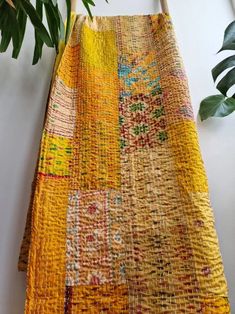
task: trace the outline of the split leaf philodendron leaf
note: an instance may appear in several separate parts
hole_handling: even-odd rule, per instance
[[[235,109],[235,99],[231,97],[227,98],[223,95],[213,95],[206,98],[201,102],[200,107],[199,114],[202,121],[205,120],[210,117],[224,117],[232,113]]]
[[[216,87],[225,97],[228,91],[235,83],[235,68],[234,68],[228,72],[219,82]]]
[[[233,56],[228,57],[222,61],[212,69],[212,75],[215,82],[217,78],[223,71],[224,71],[229,68],[234,67],[235,67],[235,55],[231,55]]]
[[[228,97],[227,93],[235,84],[235,54],[226,58],[217,64],[212,70],[212,76],[215,83],[218,78],[225,70],[229,70],[219,81],[216,86],[216,87],[222,94],[210,96],[201,101],[199,112],[202,121],[210,117],[224,117],[232,113],[235,109],[235,93],[232,97]],[[224,33],[224,36],[222,48],[218,51],[220,52],[224,50],[235,50],[235,20],[229,24]]]
[[[229,24],[225,31],[224,36],[223,44],[221,48],[218,52],[220,52],[224,50],[235,50],[235,21],[233,21],[233,22]]]

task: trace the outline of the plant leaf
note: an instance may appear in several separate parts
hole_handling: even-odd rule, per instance
[[[26,26],[27,20],[27,16],[24,11],[23,11],[21,7],[17,7],[18,14],[17,19],[18,19],[19,33],[19,39],[18,46],[13,48],[13,52],[12,57],[14,58],[18,58],[19,53],[21,49],[25,33]]]
[[[1,35],[2,39],[1,37],[0,47],[0,51],[1,53],[6,51],[9,45],[11,38],[11,33],[9,29],[7,30],[3,31],[5,32],[2,31]]]
[[[218,52],[220,52],[224,50],[235,50],[235,21],[233,21],[233,22],[229,24],[224,33],[224,37],[223,44],[221,48]]]
[[[13,46],[13,50],[12,57],[15,58],[18,56],[15,53],[16,49],[18,49],[20,42],[20,29],[16,15],[17,11],[11,7],[9,7],[9,13],[10,23],[11,27],[10,28],[12,40]]]
[[[225,70],[231,67],[234,67],[235,65],[235,55],[231,56],[225,59],[215,66],[212,70],[212,75],[215,82],[217,78],[224,70]]]
[[[59,26],[60,32],[60,38],[63,42],[65,39],[65,31],[64,22],[62,16],[58,7],[58,3],[56,6],[56,8],[59,18],[59,20],[60,24],[59,22],[60,28]]]
[[[1,34],[0,51],[1,53],[6,51],[9,45],[11,38],[11,31],[9,27],[10,24],[9,7],[5,2],[2,9],[1,7],[2,12],[3,10],[2,17],[3,17],[1,21]]]
[[[83,3],[85,7],[86,8],[90,18],[91,18],[92,21],[93,19],[93,18],[88,2],[86,0],[82,0]]]
[[[4,1],[6,0],[1,1],[1,0],[0,1],[0,8],[1,12],[0,17],[0,27],[1,31],[3,26],[4,28],[4,24],[7,17],[6,13],[5,15],[6,5]]]
[[[67,13],[66,28],[65,39],[65,43],[67,43],[69,35],[71,24],[71,0],[66,0],[67,9]]]
[[[44,43],[42,39],[40,37],[38,33],[37,29],[35,29],[35,43],[33,59],[32,65],[35,65],[41,57],[42,55],[42,48]],[[41,21],[42,21],[43,15],[43,5],[41,0],[36,0],[36,10]]]
[[[59,28],[59,23],[58,25],[59,20],[58,20],[56,15],[53,9],[54,7],[51,1],[48,3],[44,3],[44,5],[46,13],[47,22],[52,40],[57,51],[58,49],[58,40],[59,36],[58,32]]]
[[[235,99],[230,97],[231,98],[226,98],[225,96],[220,94],[221,95],[213,95],[206,98],[201,102],[200,107],[199,113],[201,120],[201,121],[205,120],[210,117],[224,117],[232,113],[235,109]]]
[[[93,6],[95,6],[95,3],[91,0],[85,0],[87,3]]]
[[[235,84],[235,68],[234,68],[228,72],[219,82],[216,87],[225,97],[227,93],[227,92],[230,88],[231,87]]]
[[[48,47],[52,47],[54,46],[51,40],[50,36],[47,31],[40,18],[37,12],[31,3],[26,0],[21,0],[22,7],[26,13],[29,17],[39,36]]]
[[[6,5],[5,0],[3,0],[2,4],[0,5],[3,7],[0,7],[1,11],[0,18],[0,27],[1,31],[7,29],[7,25],[9,16],[7,8],[7,3]]]

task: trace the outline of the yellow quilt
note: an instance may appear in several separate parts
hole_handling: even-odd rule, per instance
[[[99,314],[103,313],[114,314],[131,313],[135,314],[212,313],[221,314],[230,313],[227,290],[212,209],[209,201],[207,180],[198,142],[198,138],[184,69],[178,49],[170,16],[166,13],[128,16],[95,16],[92,22],[86,15],[72,13],[72,28],[68,43],[61,46],[55,64],[44,123],[27,222],[19,260],[19,270],[27,270],[27,292],[25,314],[73,314],[82,313]]]

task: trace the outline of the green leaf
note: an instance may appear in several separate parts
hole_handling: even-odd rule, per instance
[[[58,13],[60,24],[60,38],[63,42],[65,39],[65,31],[64,22],[61,14],[59,10],[58,5],[56,5],[56,9]]]
[[[11,38],[11,33],[9,29],[7,30],[3,31],[5,32],[2,31],[1,35],[0,50],[1,53],[6,51],[9,45]]]
[[[235,109],[235,99],[233,98],[227,98],[223,95],[213,95],[206,98],[201,102],[200,107],[199,113],[201,120],[201,121],[205,120],[210,117],[224,117],[232,113]]]
[[[18,12],[17,16],[19,29],[19,39],[18,46],[16,47],[14,47],[12,56],[14,57],[12,58],[17,58],[21,49],[25,33],[26,26],[27,20],[27,16],[20,6],[18,9],[17,7]]]
[[[60,29],[60,16],[61,16],[58,6],[58,5],[57,3],[54,7],[52,0],[50,3],[50,5],[54,15],[54,17],[56,20],[57,28]]]
[[[4,11],[3,19],[1,21],[1,34],[0,51],[1,53],[6,51],[9,45],[11,38],[11,29],[9,28],[10,22],[9,7],[9,6],[4,3],[3,8],[0,9]]]
[[[89,5],[86,0],[82,0],[83,3],[85,7],[86,8],[90,18],[91,18],[92,21],[93,19],[93,18]]]
[[[44,43],[39,34],[36,28],[35,31],[35,44],[34,51],[33,60],[32,64],[35,65],[41,57],[42,55],[42,48]],[[43,18],[43,5],[41,0],[36,0],[36,10],[40,20],[41,22]]]
[[[34,33],[35,35],[35,44],[34,51],[33,60],[32,64],[35,65],[41,57],[42,55],[42,48],[44,43],[40,37],[37,30],[35,29]],[[42,1],[40,0],[36,0],[36,10],[41,21],[42,21],[43,15],[43,8]]]
[[[66,0],[67,10],[67,17],[66,28],[65,39],[65,43],[67,43],[69,36],[71,24],[71,0]]]
[[[235,55],[233,56],[231,56],[227,58],[222,61],[212,69],[212,75],[215,82],[217,78],[224,70],[225,70],[231,67],[234,67],[235,65]]]
[[[93,6],[95,6],[95,3],[91,0],[85,0],[87,3]]]
[[[220,52],[224,50],[235,50],[235,21],[233,21],[233,22],[229,24],[225,31],[224,36],[224,38],[222,48],[217,52]]]
[[[44,3],[44,5],[46,13],[47,22],[52,40],[56,49],[57,51],[58,49],[58,40],[59,36],[58,32],[59,28],[59,21],[54,11],[54,7],[51,1],[48,3]]]
[[[65,31],[64,22],[58,6],[58,4],[54,5],[56,6],[51,5],[57,24],[58,42],[60,38],[62,40],[64,41]],[[57,44],[57,49],[58,47],[59,41]]]
[[[1,9],[1,6],[0,8],[1,12],[0,17],[0,27],[1,31],[4,26],[5,21],[7,17],[4,11],[5,11],[4,7],[4,3]]]
[[[22,0],[21,3],[24,10],[29,17],[38,34],[43,41],[48,47],[52,47],[54,46],[49,35],[38,14],[32,4],[26,0]]]
[[[235,68],[234,68],[228,72],[219,82],[216,87],[225,97],[227,93],[227,92],[230,88],[231,87],[235,84]]]
[[[34,65],[38,62],[42,55],[42,48],[44,43],[41,39],[37,31],[35,29],[35,43],[33,59],[32,65]]]
[[[18,21],[16,17],[16,10],[9,6],[9,13],[10,23],[11,27],[10,28],[12,40],[13,46],[13,51],[12,56],[13,58],[17,58],[17,56],[15,53],[16,49],[18,49],[20,42],[20,37],[19,26]]]
[[[7,29],[7,25],[9,16],[7,8],[7,6],[6,2],[4,2],[1,8],[0,21],[0,27],[1,31],[5,30]]]

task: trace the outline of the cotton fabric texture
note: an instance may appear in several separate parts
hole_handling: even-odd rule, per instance
[[[26,226],[19,259],[19,270],[27,270],[27,291],[25,314],[65,314],[86,313],[95,314],[106,313],[110,314],[131,313],[137,314],[210,313],[222,314],[230,313],[226,283],[208,190],[208,184],[198,142],[198,138],[189,93],[187,80],[177,44],[171,17],[166,13],[126,16],[95,16],[92,22],[86,15],[72,13],[72,28],[67,45],[61,43],[60,52],[56,59],[48,100]]]

